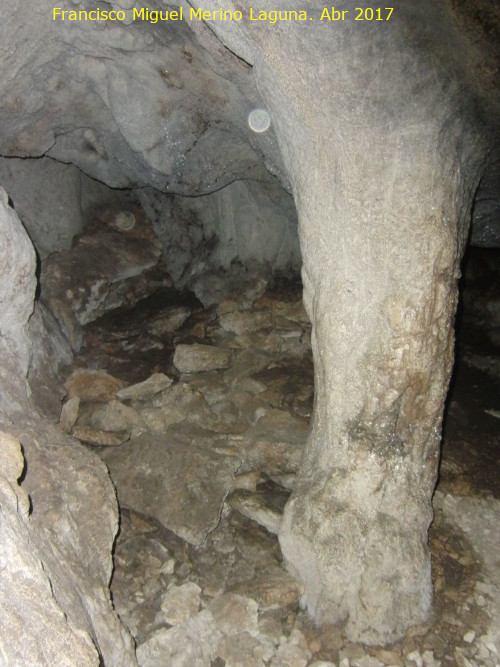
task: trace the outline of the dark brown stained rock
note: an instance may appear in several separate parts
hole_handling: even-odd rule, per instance
[[[130,434],[126,431],[121,431],[115,432],[105,431],[81,425],[77,425],[72,430],[71,434],[82,442],[89,445],[95,446],[116,447],[121,445],[130,438]]]
[[[125,387],[126,383],[122,380],[112,376],[103,370],[91,370],[83,368],[74,370],[66,382],[67,395],[70,399],[77,395],[83,403],[84,401],[93,402],[106,402],[114,398],[117,392]]]
[[[120,448],[104,450],[101,454],[109,469],[116,487],[120,504],[156,518],[164,525],[191,544],[202,545],[206,537],[217,525],[224,501],[233,484],[234,475],[241,463],[236,457],[219,454],[197,444],[197,439],[177,438],[174,430],[170,429],[163,436],[147,434],[132,439]]]
[[[259,610],[263,610],[280,609],[284,614],[287,608],[298,604],[299,599],[303,591],[303,587],[300,583],[281,568],[275,568],[269,572],[256,577],[250,581],[240,583],[233,588],[234,592],[253,599],[257,601],[259,606]]]

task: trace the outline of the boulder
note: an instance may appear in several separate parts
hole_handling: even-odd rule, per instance
[[[44,259],[52,252],[70,248],[74,236],[83,231],[83,223],[81,203],[81,171],[71,164],[63,164],[47,157],[34,159],[0,158],[0,181],[8,192],[16,211],[36,248],[40,258]]]
[[[226,497],[233,485],[234,475],[241,462],[235,457],[218,453],[200,442],[195,430],[180,437],[171,429],[163,435],[144,434],[119,447],[102,451],[101,455],[108,466],[117,489],[120,504],[156,518],[165,526],[191,544],[201,545],[212,530],[218,525],[220,512]]]
[[[188,345],[179,343],[176,347],[173,362],[175,367],[182,373],[197,373],[201,372],[228,368],[231,364],[232,357],[231,351],[213,346],[197,344]]]
[[[50,577],[44,567],[40,552],[34,544],[29,523],[30,501],[27,492],[17,484],[25,465],[19,441],[8,433],[0,432],[0,508],[0,560],[2,564],[2,584],[0,588],[0,596],[2,612],[0,616],[0,650],[4,664],[21,665],[38,665],[61,664],[70,665],[70,659],[83,667],[98,667],[99,655],[88,632],[76,632],[67,618],[54,593]]]

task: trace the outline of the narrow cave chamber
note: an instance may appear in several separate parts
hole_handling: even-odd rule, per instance
[[[257,651],[270,658],[279,639],[292,631],[302,587],[283,567],[277,534],[283,508],[288,498],[308,434],[314,391],[310,322],[303,305],[297,220],[292,197],[276,182],[236,181],[212,194],[190,197],[166,194],[153,189],[114,190],[84,175],[78,168],[47,158],[21,160],[3,158],[0,168],[9,184],[14,208],[24,219],[40,258],[40,286],[30,332],[36,341],[28,377],[36,410],[105,461],[117,491],[121,517],[111,589],[115,609],[146,657],[152,636],[163,629],[189,623],[200,609],[209,608],[232,633],[242,634],[234,645],[224,641],[219,649],[227,660]],[[57,194],[80,224],[72,230],[62,224],[52,239],[31,216],[23,185],[42,173],[51,204]],[[205,650],[214,653],[223,635],[201,615],[197,642],[210,633]],[[65,177],[74,187],[60,188]],[[53,251],[50,242],[65,247]]]
[[[115,23],[57,22],[46,0],[41,0],[36,77],[29,53],[13,47],[32,39],[33,27],[17,6],[11,17],[16,44],[5,46],[4,104],[0,113],[0,271],[0,444],[2,448],[0,498],[6,532],[0,623],[9,628],[23,618],[22,641],[0,644],[12,664],[58,664],[69,655],[74,664],[158,667],[168,664],[261,667],[362,667],[496,664],[499,622],[498,538],[488,540],[499,503],[494,468],[498,460],[497,405],[484,402],[497,392],[495,329],[488,334],[486,357],[468,344],[498,320],[493,288],[481,303],[481,282],[495,273],[488,255],[468,263],[463,298],[471,327],[459,329],[457,379],[450,395],[439,487],[433,497],[439,459],[442,412],[452,365],[458,267],[466,233],[470,191],[496,131],[478,111],[495,68],[481,67],[485,54],[448,6],[402,7],[398,23],[362,27],[346,24],[342,51],[320,15],[309,32],[299,23],[267,26],[132,20],[129,0]],[[490,191],[498,180],[494,165],[477,193],[473,237],[481,227],[481,192],[493,222]],[[471,72],[456,57],[467,52],[485,81],[470,83]],[[470,401],[476,375],[486,368],[490,374],[487,387]],[[480,444],[487,436],[487,475],[480,471]],[[18,561],[29,586],[18,586]]]
[[[285,571],[277,535],[283,509],[293,487],[309,431],[314,395],[311,325],[303,306],[297,224],[292,198],[278,185],[236,182],[213,194],[191,197],[164,194],[153,189],[115,190],[87,177],[72,165],[62,165],[49,158],[21,161],[4,158],[0,165],[12,193],[12,205],[24,218],[39,257],[40,288],[31,328],[38,341],[28,377],[37,410],[100,457],[109,468],[120,503],[120,529],[115,545],[111,594],[116,611],[134,639],[145,665],[163,634],[180,625],[180,643],[191,633],[222,661],[245,659],[259,651],[264,665],[282,644],[284,654],[335,661],[344,656],[370,656],[368,646],[349,644],[340,626],[316,627],[300,607],[301,584]],[[385,648],[389,657],[431,650],[436,659],[452,655],[464,621],[479,630],[486,624],[473,587],[479,566],[464,535],[444,519],[443,498],[476,494],[497,497],[498,419],[496,408],[483,401],[498,395],[496,282],[498,278],[498,249],[470,247],[462,295],[465,306],[457,332],[457,375],[450,394],[431,542],[436,603],[432,624],[417,638]],[[22,183],[38,171],[58,173],[57,191],[63,199],[77,193],[78,228],[58,230],[65,248],[49,252],[47,235],[31,225]],[[62,171],[79,184],[76,189],[59,189]],[[201,610],[208,609],[226,629],[224,636]],[[183,650],[168,640],[168,651]],[[460,625],[447,622],[453,613]],[[492,418],[484,425],[484,410]],[[478,395],[471,401],[471,387]]]

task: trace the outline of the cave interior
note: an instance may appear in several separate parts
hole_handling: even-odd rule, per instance
[[[429,533],[434,601],[430,620],[384,646],[352,639],[341,623],[315,623],[303,600],[303,585],[292,568],[286,569],[278,537],[284,508],[294,488],[315,409],[314,332],[303,300],[301,234],[292,185],[279,150],[274,117],[249,81],[252,67],[242,58],[201,47],[202,37],[185,28],[141,25],[106,73],[111,102],[102,103],[100,57],[118,45],[103,42],[96,31],[101,56],[89,56],[75,26],[71,52],[75,74],[71,104],[57,85],[57,56],[29,92],[35,100],[37,86],[51,87],[54,110],[33,110],[34,123],[6,129],[0,151],[0,183],[37,256],[33,264],[36,281],[27,331],[33,346],[26,375],[32,422],[23,422],[7,400],[1,429],[17,435],[27,463],[19,484],[27,480],[33,519],[59,509],[57,494],[50,500],[50,474],[45,480],[43,450],[30,461],[31,440],[56,438],[61,471],[68,470],[69,520],[58,515],[55,531],[78,531],[78,521],[106,504],[100,523],[110,523],[111,549],[102,548],[103,578],[123,637],[124,654],[114,653],[94,627],[92,638],[104,665],[122,664],[123,655],[136,655],[139,665],[286,666],[499,665],[494,598],[499,589],[484,552],[499,553],[498,532],[490,522],[499,506],[500,420],[500,162],[491,159],[478,178],[468,216],[470,230],[461,268],[454,369],[446,402],[433,523]],[[81,466],[96,466],[112,484],[102,498],[89,483],[87,510],[71,507],[71,468],[61,451],[84,450]],[[78,618],[77,603],[69,602],[69,619]],[[159,147],[152,142],[159,127],[165,140]],[[37,500],[43,492],[49,499],[41,511]],[[470,525],[485,534],[479,541]],[[65,599],[55,584],[55,599]],[[156,92],[149,90],[153,70]]]

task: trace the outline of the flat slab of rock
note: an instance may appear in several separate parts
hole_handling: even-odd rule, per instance
[[[99,231],[94,234],[82,236],[71,249],[52,254],[44,263],[42,279],[44,297],[53,311],[53,302],[69,303],[71,311],[81,325],[91,322],[107,311],[127,303],[126,292],[121,295],[120,284],[132,278],[140,279],[141,275],[158,264],[161,254],[159,243],[153,238],[134,238],[133,236],[114,232]],[[143,285],[146,291],[138,289],[136,299],[147,296],[151,288],[146,281]]]
[[[218,525],[220,512],[226,497],[233,485],[234,475],[240,464],[237,458],[212,451],[202,443],[198,445],[196,439],[177,439],[171,430],[162,436],[147,434],[132,439],[122,447],[101,452],[102,457],[109,467],[112,479],[116,486],[120,505],[156,518],[166,527],[193,545],[202,545],[208,534]]]
[[[198,344],[189,345],[179,344],[176,348],[173,360],[174,366],[182,373],[195,373],[228,368],[231,364],[231,352],[225,349],[213,346]]]
[[[72,432],[72,436],[87,444],[95,446],[117,447],[121,445],[129,439],[129,434],[127,431],[109,432],[85,426],[81,426],[77,425]]]
[[[228,312],[219,316],[219,325],[226,331],[241,335],[242,334],[249,333],[272,327],[272,317],[270,311],[264,310],[262,311],[238,311]]]
[[[144,381],[124,388],[119,390],[116,395],[119,400],[146,400],[154,396],[167,388],[172,384],[173,380],[163,373],[155,373]]]
[[[165,314],[159,317],[155,318],[147,324],[147,330],[154,335],[160,336],[166,333],[171,333],[178,330],[191,314],[191,309],[181,306],[173,307]]]
[[[124,381],[109,374],[103,370],[91,370],[82,368],[74,370],[65,384],[66,389],[69,398],[77,396],[83,401],[107,402],[113,398],[118,391],[127,385]]]

